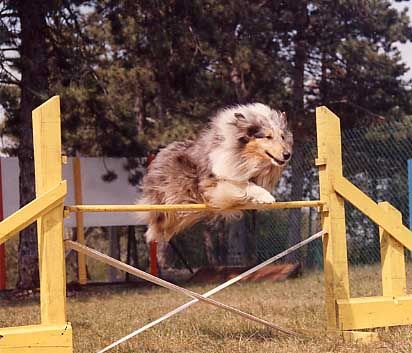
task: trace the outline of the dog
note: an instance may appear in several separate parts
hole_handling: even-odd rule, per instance
[[[284,168],[290,160],[292,154],[293,136],[288,126],[285,113],[272,109],[268,106],[260,103],[254,103],[226,108],[218,112],[195,140],[172,143],[160,151],[148,168],[142,184],[142,197],[137,203],[144,204],[178,204],[201,203],[221,209],[222,212],[209,211],[205,212],[143,212],[140,217],[148,226],[145,236],[147,241],[169,241],[172,237],[202,220],[213,222],[220,218],[231,220],[242,217],[241,210],[229,210],[234,207],[252,204],[269,204],[275,202],[271,192],[278,181]]]

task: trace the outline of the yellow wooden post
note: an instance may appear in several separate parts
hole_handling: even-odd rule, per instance
[[[382,282],[382,286],[383,296],[401,296],[406,295],[406,274],[404,250],[402,244],[392,237],[381,227],[379,226],[381,258]],[[400,212],[390,204],[387,202],[382,202],[378,205],[385,210],[395,223],[402,225],[402,216]]]
[[[33,121],[34,149],[36,184],[36,199],[0,223],[0,242],[6,240],[13,234],[31,223],[37,218],[40,280],[41,320],[41,325],[0,328],[0,352],[31,353],[39,352],[46,353],[72,353],[73,349],[71,324],[66,321],[66,289],[65,262],[63,240],[63,205],[67,190],[66,182],[62,181],[61,164],[60,119],[59,97],[54,97],[33,111]]]
[[[328,233],[323,237],[326,315],[327,313],[327,326],[329,330],[334,330],[339,329],[339,325],[336,306],[336,299],[349,299],[349,283],[347,257],[346,234],[344,200],[334,190],[332,182],[334,177],[342,175],[341,138],[339,118],[325,107],[318,107],[316,113],[318,156],[316,164],[319,168],[320,196],[320,200],[327,203],[322,209],[321,221],[323,230]]]
[[[66,278],[63,236],[63,203],[60,203],[48,213],[38,219],[37,225],[38,231],[39,265],[40,279],[41,323],[47,325],[66,324]],[[55,96],[33,111],[33,138],[35,163],[36,195],[38,197],[53,188],[57,187],[62,181],[61,149],[60,114],[60,104],[59,97]]]
[[[74,180],[75,202],[76,204],[80,205],[83,203],[82,196],[81,165],[80,158],[76,157],[73,160],[73,176]],[[79,283],[83,285],[87,283],[86,260],[85,255],[81,253],[77,253],[78,271],[78,279]],[[80,212],[76,212],[76,231],[77,235],[76,239],[80,244],[85,245],[84,228],[84,215]]]

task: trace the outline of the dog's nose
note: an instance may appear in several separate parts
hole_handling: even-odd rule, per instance
[[[283,155],[284,160],[288,160],[290,158],[291,154],[287,152],[284,152]]]

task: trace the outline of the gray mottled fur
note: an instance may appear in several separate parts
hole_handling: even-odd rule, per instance
[[[141,216],[148,225],[146,236],[147,241],[159,240],[168,240],[174,235],[202,220],[212,221],[219,217],[230,219],[241,216],[241,211],[223,211],[235,206],[246,205],[252,203],[269,203],[275,201],[270,194],[290,157],[283,160],[285,153],[292,153],[293,136],[287,127],[285,115],[260,103],[232,107],[219,111],[207,126],[194,141],[175,142],[160,151],[149,167],[143,181],[143,196],[139,203],[144,204],[175,204],[204,203],[224,210],[220,212],[145,212]],[[272,154],[272,160],[266,150]]]

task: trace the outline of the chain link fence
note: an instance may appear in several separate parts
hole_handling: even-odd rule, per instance
[[[232,224],[199,224],[174,238],[175,245],[192,269],[221,266],[251,266],[261,262],[320,230],[319,214],[316,208],[305,208],[296,210],[247,211],[242,219]],[[412,117],[403,121],[394,121],[367,128],[342,131],[343,174],[376,202],[387,201],[401,211],[405,226],[409,224],[408,180],[407,161],[412,158]],[[317,142],[313,140],[295,147],[292,165],[288,166],[274,192],[277,201],[300,200],[313,200],[319,198],[318,169],[313,163],[317,155]],[[350,270],[366,265],[379,269],[380,252],[378,227],[350,204],[345,203],[348,252]],[[133,227],[135,232],[130,232],[130,227],[115,227],[120,241],[120,259],[147,271],[149,263],[147,246],[144,237],[144,227]],[[299,262],[305,270],[322,269],[322,240],[316,240],[292,256],[285,258],[283,262]],[[109,233],[106,228],[87,229],[87,244],[109,254],[111,247]],[[8,246],[8,274],[11,286],[15,283],[17,254],[17,242]],[[167,266],[179,270],[187,267],[171,247],[164,249],[164,255]],[[105,280],[109,278],[107,270],[90,260],[88,264],[89,277],[93,280]],[[70,255],[68,280],[76,280],[76,261]],[[406,251],[407,259],[411,258],[410,253]],[[122,274],[117,280],[124,279]]]
[[[408,120],[401,122],[395,121],[367,128],[343,131],[342,140],[343,174],[367,195],[377,202],[388,201],[400,211],[405,225],[409,225],[408,172],[408,159],[412,159],[412,122]],[[349,203],[345,203],[348,250],[348,258],[351,265],[373,264],[380,261],[380,251],[378,227]],[[319,195],[318,171],[313,162],[316,157],[316,142],[312,141],[297,149],[294,156],[295,164],[302,167],[296,170],[303,182],[301,189],[302,199],[317,199]],[[287,227],[294,226],[289,222],[293,219],[284,214],[281,222],[275,214],[267,220],[272,231],[270,236],[264,242],[274,249],[283,248],[284,238],[281,236],[279,241],[279,234],[287,234]],[[316,232],[319,228],[319,219],[316,210],[301,210],[300,237],[304,238]],[[322,262],[322,253],[320,244],[312,244],[301,259],[308,267],[319,266]],[[286,172],[278,188],[279,198],[289,200],[293,186],[290,168]]]
[[[221,266],[251,266],[261,262],[320,230],[320,216],[316,208],[304,208],[295,210],[247,211],[242,219],[235,223],[199,224],[174,238],[175,245],[191,269]],[[342,131],[343,174],[376,202],[387,201],[401,211],[404,224],[408,225],[408,179],[407,162],[412,156],[412,121],[407,120],[402,122],[395,121],[368,128]],[[278,201],[319,199],[318,168],[313,164],[317,154],[317,142],[313,140],[295,148],[292,164],[285,170],[279,183],[274,192]],[[378,227],[349,203],[345,203],[349,268],[380,263],[380,252]],[[305,270],[321,269],[323,264],[322,243],[320,239],[315,241],[283,261],[300,263]],[[138,228],[136,234],[136,245],[134,265],[144,269],[148,267],[147,249],[143,236],[144,228]],[[162,260],[169,268],[182,269],[187,267],[171,247],[163,248]],[[119,234],[123,234],[121,256],[123,260],[127,260],[130,247],[126,241],[128,231],[118,229]],[[102,235],[95,237],[101,248]],[[104,248],[110,248],[106,238]]]
[[[278,210],[262,212],[248,212],[242,220],[235,224],[213,227],[213,247],[214,259],[209,258],[204,250],[204,233],[205,225],[200,225],[183,236],[176,238],[178,244],[189,257],[189,262],[197,266],[206,266],[210,263],[224,265],[249,265],[256,262],[261,262],[292,245],[297,241],[308,237],[320,229],[319,215],[316,209],[305,208],[300,210]],[[382,123],[373,127],[342,131],[343,174],[376,202],[387,201],[401,211],[404,224],[409,225],[408,180],[407,161],[412,157],[412,121],[407,120],[402,122],[396,121]],[[316,140],[313,140],[295,148],[293,165],[286,169],[275,191],[278,202],[294,199],[308,200],[319,198],[318,168],[313,164],[317,154]],[[349,264],[354,265],[374,264],[380,262],[380,252],[378,227],[349,203],[345,203]],[[316,241],[296,255],[294,259],[300,262],[307,268],[322,267],[322,241]],[[290,229],[297,230],[297,234],[291,234]],[[292,197],[300,194],[299,198]]]

